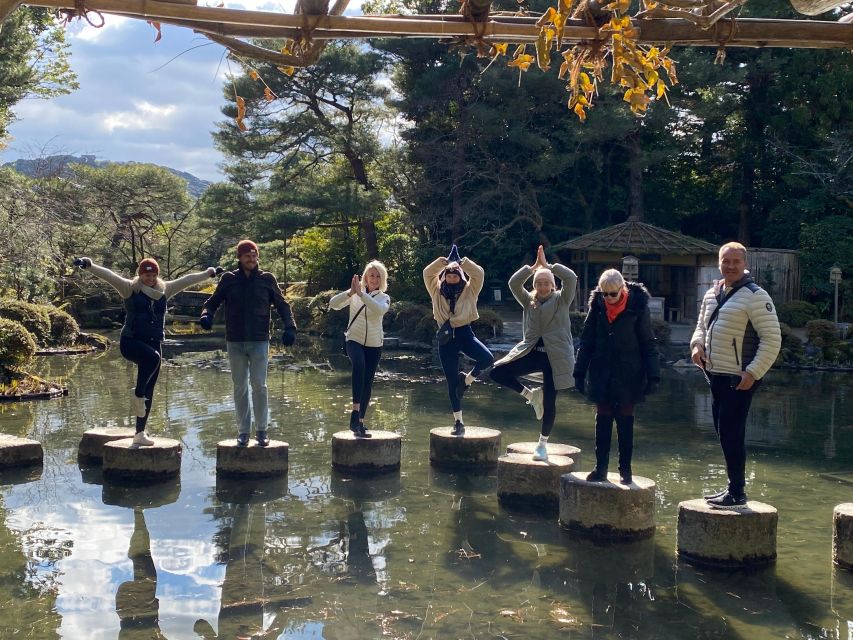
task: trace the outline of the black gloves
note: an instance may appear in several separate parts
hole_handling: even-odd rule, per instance
[[[198,319],[198,324],[205,330],[209,331],[212,329],[213,321],[212,317],[208,315],[203,315]]]
[[[217,276],[222,274],[225,270],[222,266],[218,266],[216,267],[215,268],[215,275]]]
[[[585,377],[575,377],[575,388],[579,393],[584,394],[585,390]]]
[[[647,382],[644,391],[644,395],[649,395],[655,393],[657,390],[659,385],[660,379],[656,378],[651,378],[647,380]]]
[[[90,267],[92,263],[91,259],[84,257],[75,258],[73,262],[74,266],[85,269]]]
[[[288,347],[294,345],[296,338],[296,327],[288,327],[284,329],[281,339],[283,345]]]

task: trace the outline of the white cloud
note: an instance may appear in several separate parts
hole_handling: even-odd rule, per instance
[[[138,130],[171,129],[171,116],[176,113],[177,109],[175,105],[158,106],[144,101],[135,102],[135,111],[125,111],[109,112],[101,115],[102,127],[111,133],[116,129],[134,129]]]

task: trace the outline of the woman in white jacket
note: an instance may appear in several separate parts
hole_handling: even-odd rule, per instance
[[[376,259],[367,264],[361,277],[354,275],[349,289],[332,297],[329,303],[331,309],[339,310],[349,307],[349,321],[345,336],[346,352],[352,363],[352,408],[350,418],[350,428],[357,437],[370,437],[364,425],[364,419],[371,397],[373,380],[381,355],[384,337],[382,324],[384,314],[389,310],[390,298],[385,292],[387,288],[387,270],[383,263]]]

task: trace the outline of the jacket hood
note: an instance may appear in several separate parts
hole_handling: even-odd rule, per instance
[[[635,311],[641,311],[648,306],[648,303],[651,296],[644,284],[627,281],[625,285],[628,291],[628,300],[626,308]],[[596,287],[590,294],[588,302],[588,308],[593,308],[593,305],[603,307],[605,304],[600,288]]]

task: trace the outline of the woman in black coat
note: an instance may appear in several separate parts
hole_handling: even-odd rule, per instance
[[[578,390],[596,404],[595,439],[596,467],[586,478],[590,481],[606,481],[613,423],[615,417],[618,440],[620,480],[622,484],[632,484],[631,460],[633,445],[634,406],[655,390],[660,379],[659,361],[650,319],[648,304],[650,296],[643,284],[625,282],[620,272],[609,268],[601,275],[598,286],[591,294],[573,375]]]

